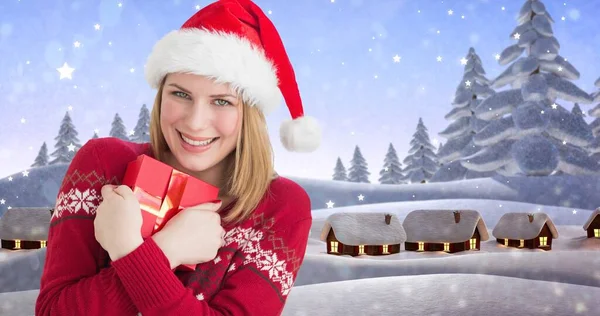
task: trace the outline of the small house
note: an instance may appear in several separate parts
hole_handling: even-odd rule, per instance
[[[586,222],[583,227],[584,230],[587,231],[587,238],[600,238],[600,208],[597,208],[590,216]]]
[[[543,212],[533,213],[517,213],[511,212],[503,215],[499,220],[492,232],[498,243],[508,247],[535,249],[551,250],[552,246],[552,240],[558,238],[558,233],[556,228],[549,216]]]
[[[449,253],[453,253],[468,250],[480,250],[481,241],[486,241],[489,237],[487,228],[485,223],[479,212],[474,210],[416,210],[408,213],[403,223],[407,238],[405,245],[405,251],[443,251]]]
[[[22,208],[14,208],[8,209],[0,219],[0,242],[2,248],[13,250],[26,249],[34,249],[46,247],[48,236],[48,232],[52,209],[40,207],[26,207]]]
[[[407,239],[402,225],[396,215],[381,213],[334,213],[327,218],[319,238],[327,244],[327,254],[356,256],[361,255],[370,255],[374,256],[391,254],[400,252],[400,246]]]

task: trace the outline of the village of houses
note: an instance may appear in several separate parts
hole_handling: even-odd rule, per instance
[[[319,237],[325,244],[324,252],[333,255],[362,256],[377,256],[399,253],[403,245],[404,251],[427,252],[440,252],[453,253],[471,250],[480,250],[481,242],[489,240],[492,236],[500,246],[528,249],[537,249],[551,251],[553,240],[559,238],[557,230],[551,218],[543,212],[529,213],[524,212],[520,213],[510,212],[503,215],[490,234],[484,220],[477,210],[414,210],[406,215],[404,222],[400,222],[399,218],[394,214],[373,212],[367,213],[345,212],[335,213],[326,218]],[[0,234],[1,246],[4,250],[13,251],[46,247],[50,220],[53,208],[10,208],[0,219]],[[586,222],[582,224],[582,237],[593,238],[600,238],[600,207],[590,215]]]

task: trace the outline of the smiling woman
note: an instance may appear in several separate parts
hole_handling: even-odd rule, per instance
[[[150,142],[141,144],[110,138],[90,140],[78,151],[70,165],[60,189],[49,232],[49,243],[35,315],[129,315],[139,312],[144,315],[279,315],[292,288],[304,256],[312,217],[309,197],[303,188],[290,180],[276,175],[265,116],[284,99],[293,119],[281,125],[280,138],[285,148],[291,151],[308,152],[315,150],[320,144],[320,129],[315,119],[305,116],[293,69],[275,27],[255,4],[248,0],[222,0],[209,5],[190,18],[181,29],[169,33],[156,44],[147,62],[146,79],[157,92],[150,120]],[[184,209],[168,221],[163,229],[144,240],[140,232],[142,220],[138,201],[129,187],[121,185],[127,164],[143,153],[219,188],[219,200]],[[180,271],[176,267],[189,264],[198,266],[195,271]]]

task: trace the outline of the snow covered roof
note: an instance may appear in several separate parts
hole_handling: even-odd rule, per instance
[[[596,216],[600,216],[600,208],[597,208],[590,216],[586,222],[583,227],[584,230],[587,230],[592,222],[596,217]]]
[[[479,231],[482,241],[486,241],[489,237],[486,225],[479,212],[474,210],[416,210],[408,213],[403,223],[407,238],[407,242],[422,242],[437,243],[448,242],[452,243],[468,241],[473,235],[477,227]],[[455,222],[454,211],[460,211],[460,217],[459,224]]]
[[[326,220],[320,236],[321,240],[325,242],[331,228],[333,230],[336,237],[340,242],[346,245],[383,245],[400,244],[406,241],[406,234],[398,217],[395,215],[387,213],[371,212],[366,213],[356,212],[341,212],[330,215]],[[391,215],[390,224],[386,224],[385,219],[386,214]]]
[[[0,239],[7,240],[12,240],[16,239],[37,241],[35,240],[47,240],[50,220],[51,216],[50,211],[50,207],[46,208],[40,207],[32,207],[30,208],[14,208],[8,209],[0,219]]]
[[[533,213],[517,212],[510,212],[503,215],[499,220],[492,233],[495,238],[504,239],[504,238],[511,239],[532,239],[538,236],[545,224],[547,223],[554,239],[558,238],[558,233],[556,228],[549,216],[542,212]],[[531,223],[529,220],[528,214],[533,214],[533,220]]]

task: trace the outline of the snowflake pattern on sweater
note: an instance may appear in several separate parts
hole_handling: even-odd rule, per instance
[[[234,315],[279,315],[290,292],[303,259],[311,223],[310,202],[304,190],[290,180],[280,177],[272,181],[270,191],[249,218],[237,226],[226,226],[225,245],[218,252],[214,260],[197,265],[196,271],[165,271],[152,267],[148,275],[139,276],[140,268],[128,262],[148,262],[157,265],[167,258],[148,257],[149,253],[156,253],[155,246],[147,245],[114,262],[109,262],[107,253],[94,240],[93,223],[98,205],[102,202],[101,189],[104,184],[120,184],[127,163],[143,153],[149,154],[144,144],[127,144],[130,153],[115,155],[111,150],[123,151],[122,140],[97,139],[89,142],[79,150],[88,154],[78,153],[66,174],[58,194],[50,225],[48,251],[36,310],[43,316],[49,311],[60,313],[73,310],[83,310],[88,315],[106,314],[104,310],[89,310],[90,306],[106,306],[110,300],[119,300],[110,314],[127,315],[132,307],[145,315],[189,315],[190,310],[203,315],[220,315],[225,310]],[[101,278],[102,288],[82,288],[81,291],[64,291],[65,286],[76,283],[81,279],[94,280],[94,274],[109,268],[115,268],[122,280]],[[157,302],[163,301],[161,286],[174,287],[173,281],[191,290],[189,299],[184,299],[178,308],[171,302],[157,309]],[[101,164],[103,154],[107,157],[122,157],[122,161],[112,161],[108,167]],[[180,300],[182,294],[176,294],[163,300]],[[47,279],[49,274],[61,280],[60,284]],[[82,254],[93,254],[95,258],[81,258]],[[71,296],[59,299],[57,294],[45,293],[58,293]],[[94,266],[81,267],[82,261]],[[82,303],[91,300],[96,301],[91,304]],[[152,280],[154,274],[160,280]],[[104,148],[98,148],[103,142]]]

